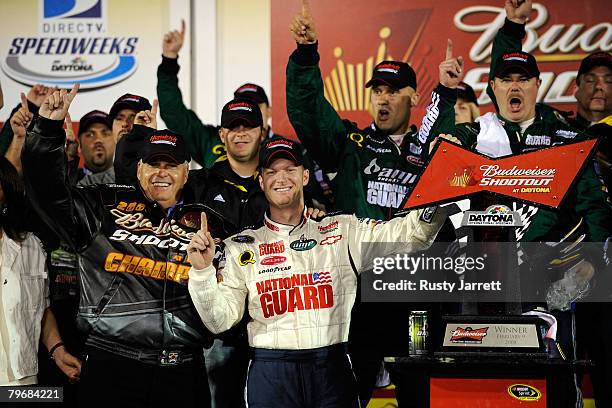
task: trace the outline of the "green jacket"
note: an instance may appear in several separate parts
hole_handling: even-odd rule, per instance
[[[556,211],[540,208],[533,217],[521,240],[526,241],[558,241],[570,226],[570,220],[583,217],[587,231],[587,239],[591,241],[602,242],[612,234],[612,212],[606,202],[606,195],[601,183],[594,173],[592,166],[587,166],[574,186],[562,207]],[[518,123],[510,122],[499,116],[508,137],[513,155],[584,139],[584,133],[572,127],[558,111],[544,104],[536,104],[536,114],[534,122],[522,134]],[[507,20],[496,36],[493,44],[492,55],[491,78],[496,59],[503,53],[521,49],[521,40],[525,34],[524,26]],[[479,123],[466,123],[454,125],[441,129],[443,133],[449,133],[458,138],[465,147],[475,150],[480,127]],[[443,112],[448,118],[439,122],[446,126],[450,123],[450,113]],[[493,99],[492,90],[488,89],[489,94]],[[448,95],[447,91],[440,95]]]
[[[220,156],[225,155],[225,149],[218,133],[219,127],[202,123],[196,113],[186,107],[183,101],[182,94],[178,84],[178,73],[180,68],[176,59],[162,57],[162,61],[157,70],[157,92],[159,103],[160,114],[168,128],[182,135],[185,140],[193,159],[206,168],[210,168]]]
[[[225,148],[218,134],[219,127],[202,123],[197,114],[185,106],[178,83],[178,74],[180,67],[177,59],[162,57],[162,61],[158,68],[157,74],[158,78],[157,91],[161,116],[168,128],[180,134],[184,137],[192,157],[205,168],[211,168],[215,162],[225,158]],[[309,169],[311,175],[310,180],[305,189],[305,194],[308,206],[313,206],[311,199],[315,199],[329,209],[331,208],[333,199],[327,178],[318,170],[316,165],[310,158],[308,154],[304,151],[304,167]],[[268,137],[272,136],[271,131]]]
[[[420,136],[413,125],[400,147],[373,124],[361,130],[355,124],[347,120],[342,120],[324,96],[323,83],[318,63],[319,57],[316,44],[308,45],[299,45],[290,57],[287,67],[286,91],[288,116],[300,140],[325,172],[338,172],[333,181],[337,209],[365,217],[376,219],[389,219],[399,210],[422,169],[425,148],[419,140],[427,141],[429,132],[434,132],[439,116],[451,115],[454,124],[454,105],[433,101],[430,116],[425,117]]]

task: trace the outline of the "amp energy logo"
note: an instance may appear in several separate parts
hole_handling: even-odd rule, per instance
[[[137,65],[135,56],[139,37],[115,37],[109,32],[107,18],[107,0],[39,0],[38,33],[11,38],[7,54],[1,65],[2,71],[9,77],[19,83],[26,85],[41,83],[49,86],[68,87],[79,81],[82,90],[104,88],[125,80],[135,72]]]

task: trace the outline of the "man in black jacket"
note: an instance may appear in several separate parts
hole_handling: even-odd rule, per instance
[[[42,105],[32,131],[28,135],[22,158],[27,189],[37,212],[43,220],[79,253],[80,300],[77,324],[86,337],[86,362],[82,371],[79,398],[80,407],[111,407],[119,401],[132,407],[172,406],[205,408],[210,404],[201,349],[210,343],[211,336],[201,323],[188,295],[187,284],[189,264],[186,259],[186,247],[194,231],[184,219],[190,203],[194,202],[193,192],[185,186],[190,156],[181,136],[166,130],[153,132],[144,143],[142,157],[137,166],[138,183],[132,186],[112,184],[77,188],[71,187],[66,179],[65,133],[62,128],[63,120],[78,89],[77,84],[70,93],[57,91],[50,95]]]

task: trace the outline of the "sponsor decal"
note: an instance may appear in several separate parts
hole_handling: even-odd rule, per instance
[[[373,229],[377,226],[381,224],[385,223],[385,221],[377,220],[369,218],[360,218],[359,221],[361,223],[367,224],[369,226]]]
[[[257,88],[251,85],[244,85],[237,90],[236,93],[251,92],[257,92]]]
[[[383,64],[379,65],[376,69],[376,71],[383,72],[388,72],[396,74],[400,71],[400,66],[396,64],[386,63],[388,64]]]
[[[129,212],[133,212],[135,211],[139,212],[144,210],[146,206],[144,203],[132,202],[128,203],[124,201],[120,201],[115,208],[121,211]]]
[[[519,212],[509,210],[511,209],[506,206],[502,205],[493,205],[488,207],[485,211],[465,211],[461,226],[523,226]]]
[[[177,139],[175,136],[167,135],[154,135],[150,137],[150,143],[155,144],[165,144],[169,145],[176,146]]]
[[[329,236],[320,241],[320,245],[332,245],[336,243],[342,239],[342,235],[332,235],[334,236]]]
[[[285,252],[285,247],[284,242],[283,240],[271,243],[260,244],[259,247],[259,254],[260,256],[264,256],[274,254],[279,254]]]
[[[367,203],[386,207],[399,208],[407,194],[409,193],[412,184],[416,181],[417,175],[403,170],[384,167],[380,167],[377,163],[378,158],[373,158],[363,171],[366,175],[377,177],[373,180],[368,180],[367,187]]]
[[[484,191],[490,192],[531,203],[556,208],[561,205],[569,189],[593,151],[596,140],[585,141],[547,148],[497,159],[493,159],[474,153],[454,144],[443,141],[437,146],[434,154],[407,201],[404,208],[414,208],[447,201],[456,201],[457,198]]]
[[[287,271],[291,269],[291,265],[287,265],[289,266],[276,266],[272,268],[264,269],[259,271],[258,274],[264,274],[282,272]]]
[[[555,134],[558,136],[565,138],[574,138],[578,134],[577,132],[566,130],[560,129],[558,130],[557,130]]]
[[[334,299],[331,274],[328,272],[320,272],[311,274],[302,273],[280,278],[268,279],[260,282],[256,282],[257,293],[260,298],[261,309],[264,318],[268,318],[294,312],[300,310],[305,310],[324,309],[331,308],[334,304]]]
[[[161,248],[165,248],[169,247],[176,248],[180,246],[181,251],[186,250],[186,246],[195,233],[194,231],[188,231],[183,228],[174,220],[162,219],[158,225],[154,225],[150,219],[145,217],[142,212],[125,212],[119,209],[125,207],[125,211],[129,211],[130,204],[134,204],[134,209],[138,208],[140,203],[130,203],[120,202],[117,207],[110,210],[111,214],[115,217],[115,224],[123,229],[116,229],[110,238],[111,240],[120,241],[128,240],[137,245],[155,245]],[[162,240],[165,237],[171,237],[168,239]],[[149,231],[152,234],[144,234]]]
[[[374,147],[370,145],[366,145],[365,147],[370,150],[374,152],[374,153],[381,154],[391,153],[392,151],[392,150],[388,148]]]
[[[321,234],[329,233],[338,229],[339,222],[338,221],[334,221],[329,224],[324,226],[318,226],[318,229]]]
[[[521,401],[537,401],[541,399],[542,393],[536,388],[530,385],[522,384],[514,384],[508,387],[508,392],[512,397]]]
[[[451,337],[450,339],[451,343],[460,343],[481,344],[484,337],[487,336],[488,327],[474,329],[471,327],[466,327],[465,329],[461,327],[456,327],[458,328],[451,332]]]
[[[431,223],[437,211],[437,207],[435,206],[433,207],[428,207],[424,209],[420,217],[420,220],[427,223]]]
[[[108,272],[119,273],[127,273],[138,276],[160,280],[167,279],[179,283],[186,283],[189,277],[188,272],[192,265],[178,264],[173,262],[163,261],[157,261],[148,258],[115,252],[110,252],[106,257],[104,264],[104,270]]]
[[[277,226],[270,222],[266,219],[264,221],[265,226],[271,230],[277,232],[281,230],[277,227]]]
[[[271,265],[275,265],[286,262],[287,258],[283,256],[271,256],[264,258],[259,262],[263,265],[269,266]]]
[[[510,61],[515,60],[523,62],[527,62],[527,56],[523,53],[509,53],[503,55],[502,58],[505,61]]]
[[[291,141],[287,140],[276,140],[265,145],[268,149],[272,148],[281,147],[285,147],[291,149],[293,149],[294,145]]]
[[[240,110],[252,112],[253,108],[252,107],[249,103],[243,102],[237,102],[229,105],[228,108],[229,111],[235,111]]]
[[[230,239],[234,242],[239,243],[251,243],[255,242],[255,241],[254,237],[247,235],[237,235],[233,237]]]
[[[9,77],[17,82],[27,85],[39,83],[66,88],[77,82],[81,84],[82,90],[103,88],[125,80],[133,74],[137,67],[136,55],[139,37],[114,36],[109,32],[107,22],[107,0],[75,0],[71,1],[39,0],[38,35],[31,33],[11,39],[6,57],[2,62],[2,71]]]
[[[303,234],[299,239],[294,241],[290,243],[290,248],[296,251],[306,251],[311,249],[315,247],[317,243],[317,241],[313,239],[307,239]]]
[[[525,140],[525,144],[527,145],[544,146],[550,146],[551,144],[551,138],[550,136],[542,135],[527,135]]]
[[[249,250],[245,250],[239,255],[238,260],[239,265],[244,266],[248,265],[249,264],[255,264],[255,255],[253,251]]]

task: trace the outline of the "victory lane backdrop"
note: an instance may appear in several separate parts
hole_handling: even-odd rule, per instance
[[[372,120],[368,112],[370,92],[362,87],[370,77],[373,66],[384,59],[395,59],[409,62],[416,71],[418,90],[422,99],[412,114],[411,122],[419,125],[438,79],[438,66],[444,56],[447,38],[452,38],[454,45],[454,55],[463,56],[465,61],[465,81],[474,87],[483,111],[492,111],[493,107],[485,93],[492,41],[496,32],[503,24],[505,13],[502,2],[494,0],[440,0],[383,0],[373,3],[367,0],[311,0],[311,6],[319,41],[320,64],[327,98],[342,117],[355,121],[363,128]],[[591,52],[612,50],[612,27],[609,3],[603,0],[592,0],[579,4],[566,0],[533,3],[534,11],[527,26],[527,37],[523,48],[536,56],[540,68],[542,83],[538,100],[564,110],[575,110],[574,81],[580,61]],[[301,10],[298,1],[272,0],[271,44],[273,121],[276,131],[287,135],[295,134],[286,116],[285,85],[285,70],[289,56],[296,46],[288,30],[292,17]]]

